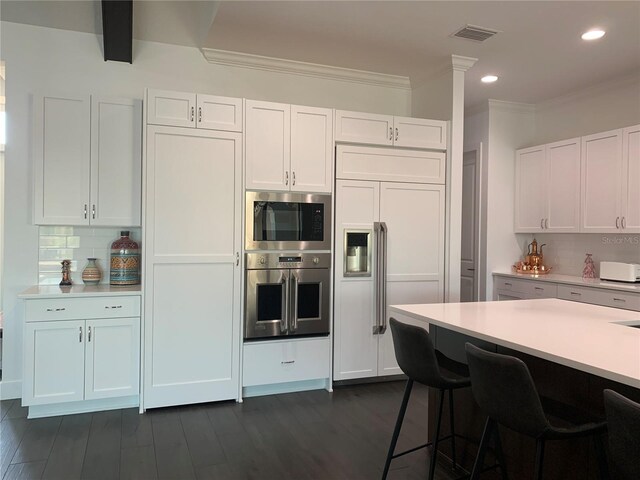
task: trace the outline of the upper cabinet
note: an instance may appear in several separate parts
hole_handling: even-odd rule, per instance
[[[578,232],[580,228],[580,139],[576,138],[551,144],[519,150],[516,154],[516,163],[515,232]]]
[[[337,110],[335,115],[336,123],[335,138],[337,142],[344,142],[431,149],[446,150],[447,146],[447,122],[443,121],[356,112]]]
[[[107,98],[92,96],[34,96],[34,224],[50,225],[140,226],[141,204],[141,149],[142,105],[140,100]]]
[[[147,123],[149,124],[241,132],[242,128],[242,99],[209,95],[150,89],[147,92]]]
[[[331,192],[332,183],[333,133],[333,113],[332,109],[299,106],[260,101],[246,100],[245,108],[246,128],[245,142],[246,146],[246,188],[254,190],[294,191],[299,192]]]
[[[583,192],[582,231],[598,233],[640,233],[640,125],[587,136],[582,138],[582,188]]]

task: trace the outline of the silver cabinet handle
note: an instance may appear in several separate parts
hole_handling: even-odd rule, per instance
[[[398,141],[399,135],[399,131],[397,127],[395,129],[395,141]]]
[[[622,298],[618,298],[614,297],[613,299],[614,301],[623,302],[623,303],[627,301],[626,300]]]
[[[79,343],[82,343],[82,326],[80,326],[79,329]]]
[[[535,290],[542,291],[545,289],[541,287],[534,287]]]
[[[88,209],[88,205],[86,204],[84,204],[84,219],[87,219]]]
[[[92,219],[96,219],[96,208],[94,203],[92,206]]]
[[[626,229],[626,217],[623,216],[621,220],[621,223],[622,229]]]
[[[110,306],[105,306],[105,309],[121,309],[122,307],[122,305],[114,305]]]
[[[289,304],[289,289],[288,274],[282,273],[280,280],[284,293],[282,300],[282,307],[281,330],[282,333],[286,333],[288,330]]]
[[[503,284],[506,286],[512,286],[512,283],[506,282]]]
[[[290,284],[292,300],[290,312],[289,330],[292,332],[296,332],[297,328],[297,318],[298,296],[298,280],[299,280],[293,272],[291,272],[291,282]]]
[[[49,312],[55,312],[64,311],[67,309],[64,307],[60,308],[47,308],[46,311]]]
[[[296,186],[296,178],[295,171],[292,171],[292,185]]]
[[[619,229],[620,227],[619,223],[620,217],[616,217],[616,228]]]
[[[540,224],[540,228],[543,229],[544,229],[544,219],[541,219]]]
[[[548,223],[548,219],[549,218],[545,219],[545,229],[548,229],[549,228]]]
[[[295,360],[292,360],[288,361],[283,361],[280,363],[284,365],[287,364],[291,364],[295,363]]]
[[[201,123],[202,121],[202,108],[200,107],[198,107],[198,123]]]
[[[575,292],[571,291],[570,294],[573,295],[577,296],[581,296],[581,293],[577,292]]]
[[[194,120],[194,108],[192,105],[191,110],[190,121],[193,122]]]
[[[285,173],[285,185],[288,185],[289,183],[289,173],[287,170]]]
[[[475,268],[468,268],[467,271],[475,271]]]
[[[91,334],[92,330],[90,325],[88,328],[88,342],[91,342]]]
[[[239,252],[236,252],[236,266],[239,266],[239,262],[240,260],[239,256]]]
[[[389,140],[393,140],[393,127],[389,127]]]

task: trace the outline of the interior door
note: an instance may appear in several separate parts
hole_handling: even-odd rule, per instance
[[[289,270],[251,270],[247,271],[245,318],[245,338],[256,338],[277,336],[286,334],[288,330],[289,278]]]
[[[444,294],[444,210],[445,203],[444,185],[392,183],[382,182],[380,188],[380,221],[385,223],[387,228],[386,248],[387,274],[387,306],[395,304],[413,304],[442,302]],[[391,332],[387,327],[386,333],[379,335],[380,349],[378,367],[378,375],[391,375],[401,373],[396,361]],[[385,312],[385,321],[388,326],[388,313]]]
[[[478,209],[477,200],[477,166],[476,159],[477,151],[473,151],[465,152],[463,158],[463,186],[462,209],[461,252],[461,277],[460,302],[468,302],[477,301],[477,213]]]
[[[351,230],[362,231],[372,231],[374,222],[379,221],[379,182],[344,180],[337,180],[335,199],[336,204],[335,227],[334,338],[334,380],[341,380],[371,377],[377,376],[378,342],[378,335],[374,335],[373,330],[375,323],[374,295],[375,281],[374,275],[362,276],[348,276],[344,273],[347,254],[345,247],[345,233]],[[374,249],[376,248],[375,242],[371,242]],[[374,266],[369,271],[374,272]]]
[[[290,280],[291,302],[289,322],[289,327],[292,334],[328,334],[330,318],[330,269],[298,269],[290,271]]]

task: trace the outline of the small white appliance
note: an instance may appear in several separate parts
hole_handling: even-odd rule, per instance
[[[626,282],[640,282],[640,264],[636,264],[617,262],[600,262],[600,278],[603,280],[608,280]]]

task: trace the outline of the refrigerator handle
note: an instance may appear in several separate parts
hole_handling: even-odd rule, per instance
[[[379,281],[381,287],[380,306],[381,324],[379,334],[384,334],[387,329],[387,240],[388,230],[385,222],[380,222],[381,240],[381,262],[380,277]]]
[[[281,331],[283,334],[288,332],[289,305],[289,285],[288,272],[281,274],[280,282],[283,286],[283,291],[284,295],[282,301],[283,301],[282,310],[283,313],[281,321]]]
[[[375,324],[373,327],[373,334],[377,336],[380,332],[380,297],[381,293],[380,288],[380,282],[381,252],[380,248],[381,244],[381,226],[380,222],[374,222],[373,226],[375,246],[375,261],[373,285],[374,290],[375,314]]]
[[[290,272],[290,286],[292,298],[292,302],[291,307],[289,313],[289,328],[290,332],[295,333],[297,329],[297,318],[298,296],[298,279],[294,272]]]

